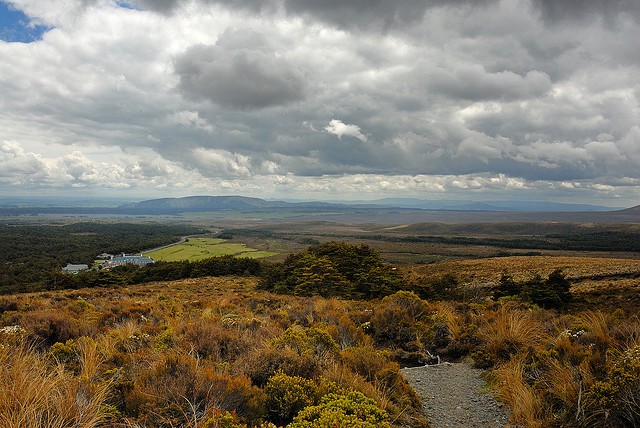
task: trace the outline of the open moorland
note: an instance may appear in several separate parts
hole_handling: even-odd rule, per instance
[[[144,268],[128,267],[69,275],[54,272],[5,288],[0,300],[1,425],[9,427],[41,426],[208,427],[282,426],[417,427],[429,426],[418,397],[401,374],[401,367],[464,360],[485,371],[491,392],[509,408],[512,424],[528,427],[567,426],[620,427],[640,425],[640,405],[635,401],[640,389],[640,256],[633,243],[638,231],[635,225],[519,224],[501,225],[396,225],[304,223],[279,224],[191,223],[163,231],[169,240],[199,231],[225,236],[226,242],[279,253],[271,262],[228,256],[157,263]],[[3,233],[40,243],[33,250],[73,239],[74,247],[93,258],[95,242],[107,242],[117,228],[108,225],[68,223],[37,229],[7,229]],[[159,227],[127,225],[129,235],[146,236],[135,251],[154,247]],[[15,271],[25,259],[16,256]]]

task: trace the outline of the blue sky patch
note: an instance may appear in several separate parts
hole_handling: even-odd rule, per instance
[[[132,2],[128,1],[116,1],[116,3],[119,7],[127,9],[136,10],[138,10],[133,4]]]
[[[30,43],[41,39],[43,34],[51,28],[43,25],[33,25],[29,17],[20,11],[3,1],[0,1],[0,40],[7,42],[19,42]]]

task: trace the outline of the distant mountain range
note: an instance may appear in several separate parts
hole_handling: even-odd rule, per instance
[[[38,206],[36,198],[30,198],[28,201],[8,198],[0,198],[0,216],[21,215],[56,214],[87,215],[180,215],[184,213],[205,212],[229,212],[258,213],[257,218],[269,218],[268,213],[284,213],[305,219],[314,216],[323,215],[322,219],[354,218],[373,219],[377,216],[432,219],[436,221],[448,221],[485,218],[489,221],[514,221],[519,218],[546,219],[540,221],[584,221],[602,221],[613,221],[617,219],[624,221],[640,221],[640,206],[624,209],[584,204],[567,204],[551,202],[521,201],[471,201],[449,200],[432,201],[417,199],[388,198],[371,201],[310,202],[276,201],[251,197],[235,196],[192,196],[180,198],[166,198],[116,204],[112,201],[104,201],[101,207],[98,200],[91,202],[86,201],[74,206],[64,199],[57,207],[51,197],[44,199],[42,205]]]
[[[624,207],[610,207],[586,204],[572,204],[551,202],[531,201],[485,201],[481,202],[475,201],[445,200],[425,200],[410,198],[387,198],[368,202],[371,203],[406,208],[411,208],[435,210],[478,211],[515,212],[597,212],[614,211],[622,209]]]
[[[289,206],[289,203],[277,201],[272,202],[257,198],[237,196],[190,196],[192,197],[154,199],[122,205],[118,207],[119,210],[128,211],[151,211],[155,210],[164,211],[190,212],[199,211],[234,210],[252,208],[277,208]]]
[[[363,202],[347,201],[330,203],[326,202],[298,202],[270,201],[258,198],[237,196],[193,196],[181,198],[168,198],[148,200],[119,206],[119,210],[130,212],[140,211],[147,212],[188,212],[230,210],[293,208],[332,208],[336,209],[348,207],[371,208],[396,208],[430,210],[472,211],[517,212],[602,212],[620,210],[616,208],[584,204],[567,204],[551,202],[521,201],[488,201],[484,202],[451,200],[433,201],[414,199],[396,199],[390,198]]]
[[[342,205],[319,202],[297,202],[271,201],[253,197],[233,196],[190,196],[192,197],[153,199],[119,206],[117,210],[130,213],[142,212],[147,213],[172,213],[195,212],[224,211],[253,210],[278,209],[305,208],[314,208],[321,209],[329,207],[343,207]]]

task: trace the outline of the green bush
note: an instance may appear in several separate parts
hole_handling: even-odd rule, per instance
[[[412,352],[420,352],[432,331],[432,317],[426,302],[419,298],[416,294],[406,291],[400,291],[392,295],[385,297],[375,310],[370,322],[370,328],[374,339],[380,345]]]
[[[65,343],[57,342],[50,347],[49,354],[52,359],[57,363],[66,364],[74,360],[78,359],[77,343],[72,339],[68,339]]]
[[[316,397],[316,386],[314,382],[297,376],[289,376],[279,371],[269,379],[264,390],[267,396],[266,403],[269,419],[278,425],[285,425],[290,422],[303,409],[314,404]]]
[[[227,411],[221,412],[216,412],[216,414],[205,421],[201,428],[246,428],[248,425],[240,423],[237,417],[233,414]]]
[[[458,279],[453,273],[445,273],[443,276],[425,284],[420,284],[416,287],[416,291],[420,296],[422,298],[432,300],[458,300],[463,298],[463,291]]]
[[[606,379],[595,383],[591,392],[592,396],[603,411],[605,415],[616,421],[618,426],[640,426],[640,403],[638,397],[640,393],[640,344],[625,351],[608,371]]]
[[[294,350],[300,355],[307,355],[326,356],[337,355],[340,349],[329,333],[324,330],[312,327],[305,328],[298,325],[294,325],[286,330],[283,334],[272,341],[272,345],[276,348],[288,347]]]
[[[357,391],[351,391],[345,394],[328,394],[323,397],[319,405],[307,407],[298,414],[288,428],[321,428],[325,427],[338,428],[390,428],[387,413],[378,407],[374,400]]]

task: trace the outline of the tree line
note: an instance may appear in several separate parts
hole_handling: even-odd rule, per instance
[[[111,223],[81,222],[72,224],[52,225],[0,225],[0,284],[0,292],[30,291],[45,288],[52,274],[68,263],[75,263],[92,265],[97,254],[104,252],[114,254],[123,253],[133,253],[175,242],[185,235],[203,233],[203,230],[192,226],[151,223]]]

